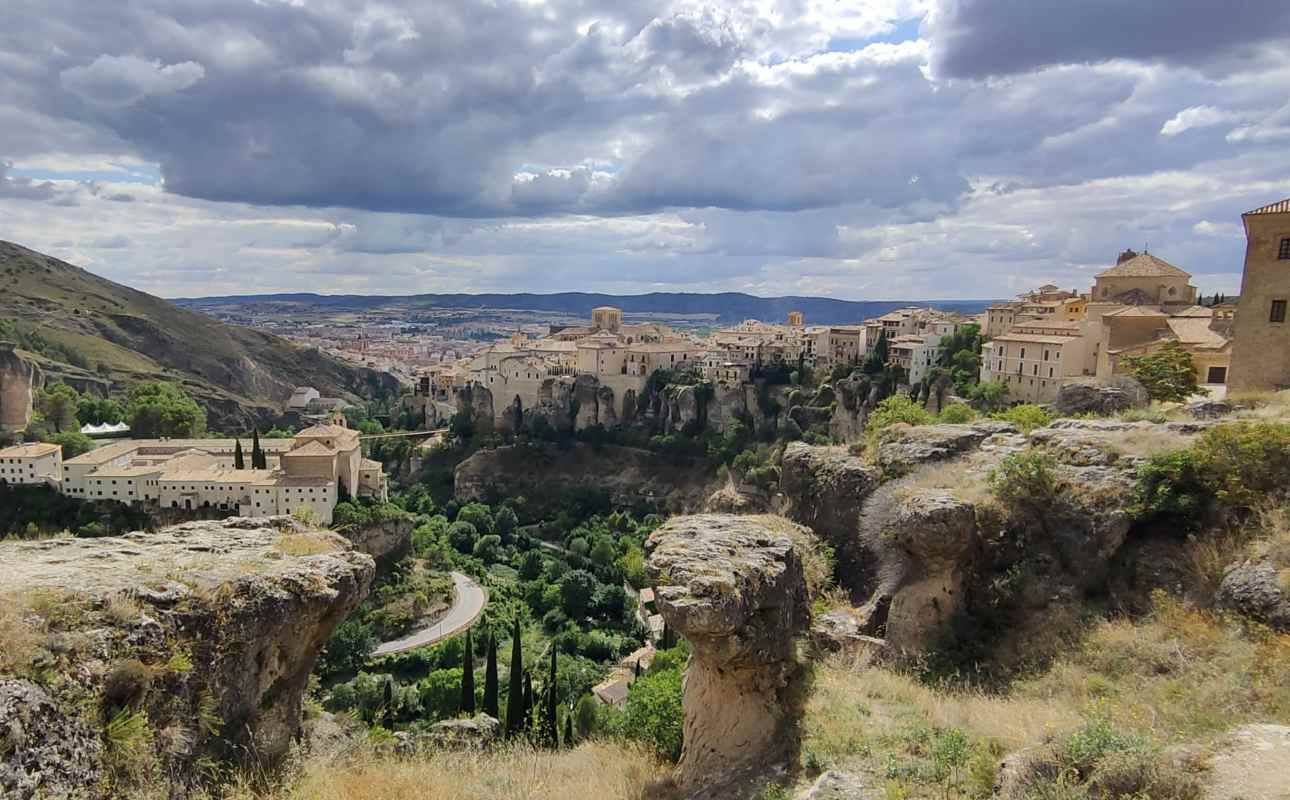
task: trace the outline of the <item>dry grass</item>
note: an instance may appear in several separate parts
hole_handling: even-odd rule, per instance
[[[373,753],[348,763],[308,762],[296,782],[272,796],[275,800],[480,800],[639,800],[669,797],[653,787],[668,776],[665,767],[644,750],[605,742],[587,742],[573,749],[551,752],[518,747],[485,752],[444,752],[421,758],[397,758]],[[249,800],[256,795],[234,791],[230,800]]]
[[[833,580],[834,556],[832,548],[808,530],[782,517],[771,515],[754,515],[748,518],[762,523],[775,532],[788,536],[795,544],[795,548],[802,558],[803,569],[809,597],[814,598],[820,596],[830,588]]]
[[[978,467],[970,458],[932,464],[924,467],[916,472],[901,488],[901,493],[907,497],[923,490],[949,490],[956,499],[977,506],[981,506],[994,503],[994,497],[988,482],[988,470]]]
[[[301,557],[336,552],[342,549],[341,545],[336,541],[328,536],[309,533],[296,533],[282,536],[275,544],[275,548],[286,555]]]
[[[119,595],[108,600],[104,607],[103,612],[104,617],[112,623],[119,626],[134,622],[139,619],[143,612],[143,606],[130,597]]]
[[[1238,419],[1269,420],[1279,420],[1290,419],[1290,389],[1279,392],[1258,392],[1229,394],[1227,400],[1235,406],[1242,406],[1241,410],[1234,413],[1232,417]]]
[[[1108,437],[1106,443],[1108,449],[1123,456],[1149,457],[1164,452],[1185,448],[1192,445],[1197,437],[1179,434],[1162,428],[1153,427],[1130,430],[1118,433],[1113,437]]]
[[[0,643],[0,675],[25,675],[30,672],[45,640],[45,627],[43,621],[32,614],[21,596],[14,592],[0,596]]]

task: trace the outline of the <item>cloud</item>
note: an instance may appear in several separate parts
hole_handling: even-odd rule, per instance
[[[936,75],[947,78],[980,78],[1026,72],[1053,65],[1098,63],[1118,59],[1165,63],[1221,72],[1235,71],[1275,55],[1266,52],[1290,36],[1290,5],[1282,0],[1243,0],[1236,5],[1206,0],[1002,0],[935,0],[924,31],[934,42],[932,68]]]
[[[1179,135],[1189,130],[1217,125],[1239,119],[1239,115],[1210,106],[1193,106],[1179,112],[1161,127],[1160,132],[1162,136],[1171,137]]]
[[[108,107],[122,107],[131,105],[147,97],[178,92],[191,87],[204,77],[206,71],[199,62],[187,61],[163,66],[159,60],[149,61],[132,56],[117,56],[101,55],[88,65],[66,69],[59,74],[62,86],[92,105]]]

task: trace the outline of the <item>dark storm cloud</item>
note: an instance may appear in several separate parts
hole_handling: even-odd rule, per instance
[[[924,31],[933,40],[932,68],[939,77],[972,78],[1019,73],[1057,64],[1096,63],[1116,59],[1156,61],[1228,72],[1261,59],[1265,47],[1290,38],[1290,3],[1285,0],[985,0],[937,0]]]

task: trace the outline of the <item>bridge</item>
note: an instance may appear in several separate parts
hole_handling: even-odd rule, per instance
[[[360,435],[360,441],[369,441],[402,438],[442,438],[449,430],[445,427],[427,431],[401,431],[380,433],[376,434]]]

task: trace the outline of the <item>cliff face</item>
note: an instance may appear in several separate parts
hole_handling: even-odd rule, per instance
[[[34,363],[25,359],[17,353],[12,343],[0,342],[0,433],[24,430],[31,419],[34,393],[42,384],[41,371]]]
[[[7,797],[126,797],[140,785],[167,785],[171,797],[185,797],[196,788],[203,765],[233,762],[268,768],[280,761],[300,732],[303,694],[317,654],[341,619],[370,591],[375,563],[336,534],[308,528],[287,518],[197,522],[121,537],[0,543],[0,572],[7,577],[0,621],[7,647],[0,668],[0,735],[5,756],[0,772],[0,795]]]

